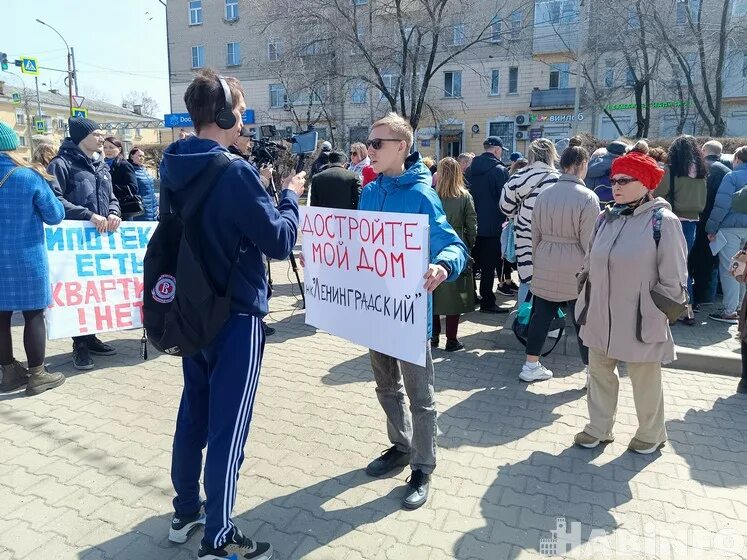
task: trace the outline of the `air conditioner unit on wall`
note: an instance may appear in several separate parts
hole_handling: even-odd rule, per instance
[[[528,131],[517,131],[515,134],[515,139],[518,140],[526,140],[530,137]]]
[[[527,114],[518,114],[515,118],[515,124],[520,127],[529,126],[530,124],[530,116]]]

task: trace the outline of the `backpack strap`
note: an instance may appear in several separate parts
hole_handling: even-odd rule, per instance
[[[660,207],[655,209],[652,216],[652,221],[653,237],[657,250],[661,239],[661,233],[663,214],[663,208]]]

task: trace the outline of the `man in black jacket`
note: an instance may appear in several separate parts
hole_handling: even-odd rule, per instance
[[[68,120],[69,130],[69,137],[65,139],[57,155],[48,165],[48,172],[54,176],[53,189],[65,208],[65,219],[90,221],[100,233],[113,232],[119,228],[121,221],[120,205],[113,192],[113,187],[109,169],[101,154],[105,135],[96,122],[86,118],[72,117]],[[114,348],[98,339],[95,335],[73,337],[73,365],[78,370],[91,370],[94,366],[91,355],[112,355],[116,353]]]
[[[329,152],[329,164],[313,177],[311,183],[310,205],[313,206],[353,210],[357,209],[361,190],[361,180],[357,173],[344,168],[346,161],[346,155],[340,152]]]
[[[486,313],[507,313],[509,309],[503,309],[497,306],[493,286],[496,268],[501,258],[501,249],[500,238],[505,217],[500,210],[499,205],[503,187],[509,177],[506,167],[501,161],[503,144],[498,136],[489,136],[483,144],[485,152],[474,158],[466,174],[466,179],[475,204],[478,226],[476,242],[473,251],[473,257],[475,261],[475,271],[481,271],[480,290],[480,311]]]

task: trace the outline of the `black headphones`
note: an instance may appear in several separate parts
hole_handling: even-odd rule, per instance
[[[215,122],[221,129],[228,130],[236,126],[237,122],[236,116],[233,112],[233,101],[230,89],[224,78],[219,76],[218,79],[223,93],[222,100],[219,100],[216,105]]]

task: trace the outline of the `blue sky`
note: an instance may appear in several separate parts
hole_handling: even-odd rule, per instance
[[[37,18],[55,27],[75,51],[80,94],[119,104],[126,93],[132,90],[145,91],[159,103],[158,116],[169,112],[168,71],[164,6],[157,0],[0,0],[3,28],[0,34],[0,51],[8,54],[11,72],[0,72],[0,79],[11,85],[19,86],[22,79],[33,89],[33,77],[21,76],[20,68],[14,67],[12,61],[22,55],[38,57],[40,66],[66,69],[65,44],[54,31],[36,22]],[[42,70],[39,78],[40,88],[66,90],[63,73]]]

